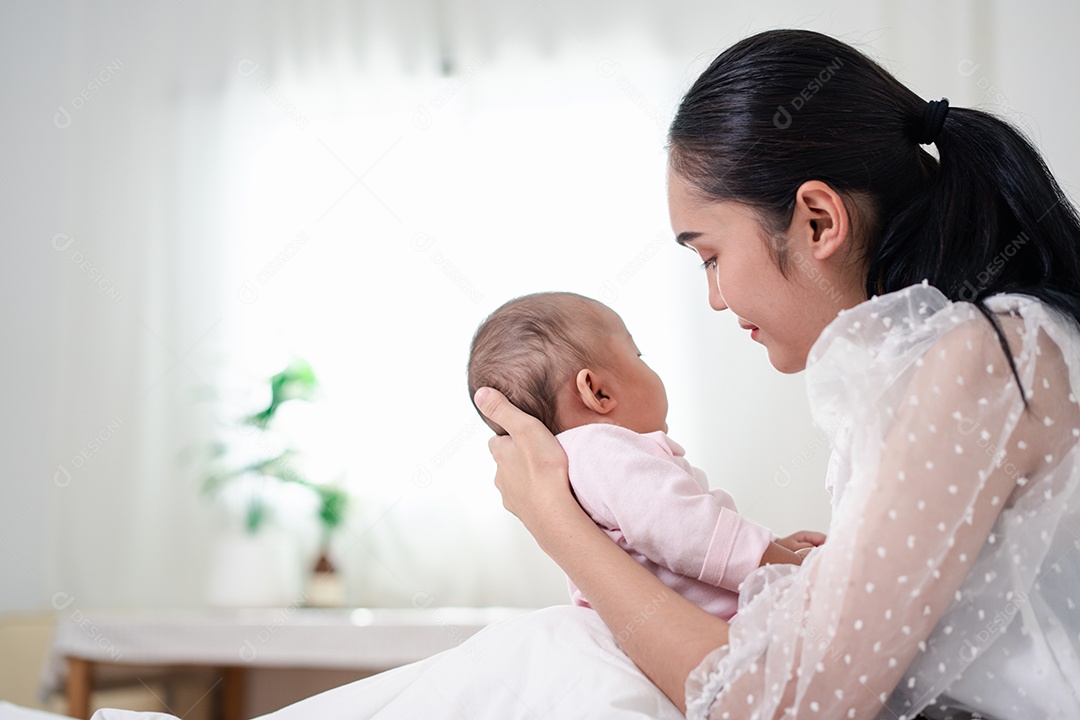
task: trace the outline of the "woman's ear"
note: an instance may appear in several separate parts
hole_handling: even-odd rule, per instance
[[[611,388],[603,381],[598,373],[587,368],[579,371],[576,377],[576,387],[579,398],[586,408],[598,414],[606,414],[615,408],[617,402],[611,394]]]
[[[850,231],[849,215],[843,199],[834,189],[822,181],[813,180],[805,182],[798,188],[790,233],[791,239],[799,242],[796,249],[806,251],[815,259],[821,261],[831,257],[844,246],[849,237]]]

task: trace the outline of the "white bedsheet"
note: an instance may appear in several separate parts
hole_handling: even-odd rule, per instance
[[[581,718],[683,720],[676,707],[655,687],[617,646],[611,633],[593,610],[571,606],[556,606],[515,617],[489,627],[454,648],[427,659],[331,690],[262,717],[258,720],[380,720],[424,718],[428,720],[505,720],[547,718],[566,720]],[[173,716],[101,709],[92,720],[176,720]],[[0,720],[22,720],[17,716],[0,714]]]

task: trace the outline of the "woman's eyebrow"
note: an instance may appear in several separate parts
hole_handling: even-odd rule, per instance
[[[685,232],[679,233],[675,239],[676,243],[684,247],[690,247],[686,244],[701,236],[702,232],[695,232],[687,231]]]

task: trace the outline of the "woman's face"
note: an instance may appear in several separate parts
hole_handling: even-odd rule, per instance
[[[811,347],[827,324],[845,307],[851,307],[865,299],[851,289],[852,283],[837,274],[834,264],[814,257],[813,248],[800,244],[812,226],[808,222],[806,233],[794,227],[800,220],[798,211],[787,238],[781,238],[787,250],[787,277],[781,274],[769,245],[770,240],[753,210],[741,203],[704,201],[693,187],[676,173],[668,171],[669,204],[672,226],[678,241],[696,252],[702,261],[710,306],[717,311],[729,310],[753,339],[766,347],[772,365],[781,372],[792,373],[803,370]]]

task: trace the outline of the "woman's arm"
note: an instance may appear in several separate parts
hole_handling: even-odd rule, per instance
[[[497,463],[496,484],[502,494],[504,506],[522,520],[542,548],[564,570],[608,626],[625,652],[680,710],[685,711],[685,682],[690,672],[711,651],[727,642],[728,624],[704,611],[667,587],[609,539],[582,510],[570,492],[565,455],[559,443],[539,421],[515,408],[500,392],[484,388],[477,392],[475,402],[482,413],[510,433],[492,438],[488,445]]]

